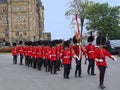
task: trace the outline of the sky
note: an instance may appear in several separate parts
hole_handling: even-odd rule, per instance
[[[74,31],[70,26],[70,22],[71,22],[69,18],[65,16],[65,13],[68,9],[68,3],[72,0],[41,0],[44,7],[44,20],[45,18],[44,25],[44,32],[50,32],[52,37],[52,39],[62,39],[66,40],[72,37],[73,37],[75,32]],[[110,6],[119,6],[120,4],[120,0],[92,0],[95,2],[103,3],[108,2]],[[84,27],[83,34],[87,32],[86,31]]]

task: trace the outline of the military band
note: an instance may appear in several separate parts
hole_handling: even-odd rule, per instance
[[[106,40],[104,36],[101,36],[97,37],[96,42],[99,47],[97,48],[96,49],[94,45],[92,45],[94,38],[93,36],[89,36],[88,39],[88,45],[87,45],[84,47],[81,46],[80,40],[76,40],[75,35],[73,38],[73,43],[71,46],[70,42],[71,44],[70,40],[66,40],[66,41],[59,39],[61,40],[54,40],[50,41],[46,40],[41,40],[33,42],[31,41],[26,41],[23,46],[23,42],[21,41],[20,40],[19,45],[16,46],[16,43],[13,43],[12,52],[13,60],[13,64],[17,64],[17,57],[19,54],[20,58],[20,65],[23,65],[23,60],[25,60],[25,66],[32,67],[34,68],[32,69],[36,69],[40,70],[44,68],[46,72],[48,72],[52,74],[56,74],[60,72],[57,71],[62,71],[61,68],[63,68],[62,65],[63,67],[64,65],[63,74],[63,78],[66,79],[70,79],[69,74],[70,76],[70,72],[72,60],[76,63],[75,73],[75,77],[81,77],[82,70],[81,65],[83,63],[81,63],[83,55],[86,55],[84,56],[88,57],[88,62],[89,62],[87,70],[88,75],[97,75],[94,73],[95,61],[99,71],[100,71],[99,84],[100,88],[103,89],[105,88],[104,84],[104,77],[107,65],[106,60],[106,56],[110,57],[111,59],[116,60],[107,50],[103,47],[106,41],[104,40]]]

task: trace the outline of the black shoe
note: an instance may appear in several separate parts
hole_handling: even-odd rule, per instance
[[[69,79],[71,78],[67,77],[65,78]]]
[[[90,74],[89,70],[88,69],[87,72],[89,76]]]
[[[103,89],[106,87],[104,85],[100,85],[100,88]]]
[[[90,74],[95,76],[97,74]]]
[[[75,77],[77,77],[77,74],[75,74]]]
[[[53,73],[56,74],[58,73]]]
[[[80,78],[83,78],[81,77],[83,76],[79,75]]]

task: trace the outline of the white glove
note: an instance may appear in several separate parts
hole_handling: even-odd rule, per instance
[[[116,61],[117,61],[117,58],[114,57],[113,60]]]
[[[99,59],[98,62],[103,62],[103,60],[101,59]]]
[[[73,56],[78,59],[80,58],[76,55]]]

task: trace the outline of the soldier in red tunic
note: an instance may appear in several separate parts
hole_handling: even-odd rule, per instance
[[[38,70],[42,70],[41,69],[43,62],[43,53],[42,49],[43,51],[42,41],[40,41],[42,40],[38,41],[38,46],[36,48],[37,53],[36,51],[37,55],[37,66]]]
[[[64,74],[63,75],[64,79],[69,79],[70,70],[71,58],[73,55],[71,50],[69,46],[69,41],[64,41],[64,45],[62,46],[64,46],[63,53],[63,58],[64,70]]]
[[[32,68],[32,56],[31,58],[32,54],[32,41],[29,41],[28,44],[28,53],[27,51],[28,55],[27,53],[28,57],[27,63],[28,67],[31,66]]]
[[[45,46],[44,52],[45,60],[45,70],[46,72],[50,72],[50,56],[51,50],[50,45],[50,41],[46,41]]]
[[[104,89],[106,87],[103,85],[104,81],[104,77],[107,65],[106,59],[106,55],[107,56],[112,59],[115,60],[117,59],[114,57],[104,48],[102,47],[104,46],[106,41],[106,37],[104,36],[100,36],[98,37],[97,37],[96,41],[97,45],[99,45],[98,49],[96,49],[95,54],[95,56],[96,64],[98,68],[100,73],[100,78],[99,76],[100,81],[99,79],[99,85],[101,89]]]
[[[76,40],[76,37],[74,35],[73,40],[74,46],[73,44],[72,49],[75,59],[76,63],[75,76],[76,77],[77,77],[77,73],[80,78],[81,76],[81,65],[82,55],[82,51],[85,55],[85,52],[81,45],[79,44],[80,40]]]
[[[23,43],[23,41],[19,41],[18,50],[20,57],[20,65],[23,65],[23,58],[24,50],[24,46],[22,45]]]
[[[37,48],[36,50],[36,44],[38,43],[34,42],[33,41],[32,53],[32,57],[33,65],[33,69],[35,69],[37,65],[37,58],[36,60],[37,52],[36,54],[37,50],[36,52]]]
[[[50,61],[51,65],[50,63],[51,70],[50,68],[51,74],[53,74],[51,73],[57,74],[57,69],[56,71],[57,65],[57,53],[55,40],[51,42],[51,50],[50,57]]]
[[[28,41],[25,41],[24,52],[25,62],[25,66],[27,66],[28,60],[28,47],[29,49],[28,45]]]
[[[90,74],[90,69],[91,71],[91,75],[96,75],[94,72],[95,60],[94,61],[95,57],[95,47],[92,43],[94,39],[94,37],[93,36],[89,36],[88,39],[88,45],[85,46],[85,50],[88,56],[88,60],[89,62],[88,66],[87,73]]]
[[[17,64],[17,57],[18,51],[16,45],[16,43],[13,43],[13,46],[11,52],[12,52],[13,60],[13,64]]]

